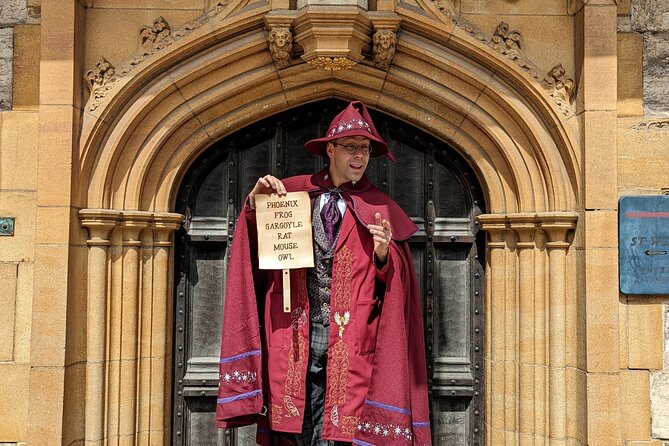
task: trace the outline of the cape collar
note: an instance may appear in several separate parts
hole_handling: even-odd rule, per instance
[[[339,193],[343,192],[349,195],[355,195],[369,190],[372,186],[371,182],[364,176],[358,181],[355,184],[349,181],[338,186],[334,185],[329,175],[328,169],[325,168],[312,176],[311,181],[316,186],[318,191],[321,193],[334,191]]]
[[[393,240],[406,240],[419,229],[405,212],[401,209],[399,205],[374,186],[364,175],[355,185],[349,182],[340,185],[337,192],[343,197],[352,213],[360,224],[364,226],[374,223],[376,212],[380,213],[382,217],[390,220],[393,228]],[[289,192],[303,190],[307,190],[312,198],[336,188],[329,177],[327,168],[315,174],[298,176],[285,179],[284,184]]]

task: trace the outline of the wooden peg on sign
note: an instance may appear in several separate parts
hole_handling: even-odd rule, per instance
[[[290,281],[290,269],[283,269],[283,310],[286,314],[291,312],[291,305],[290,300],[291,302]]]

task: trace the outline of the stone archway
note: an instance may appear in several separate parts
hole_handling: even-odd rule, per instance
[[[392,65],[385,71],[363,62],[344,72],[322,72],[302,62],[278,69],[267,48],[263,19],[269,7],[260,6],[209,21],[174,43],[163,53],[155,53],[136,65],[133,72],[90,101],[83,120],[78,195],[82,225],[89,230],[88,307],[101,310],[87,321],[86,440],[131,438],[162,444],[169,421],[167,403],[169,366],[171,236],[182,218],[173,211],[176,192],[189,165],[213,142],[252,122],[298,105],[329,97],[357,99],[450,142],[475,170],[484,189],[490,214],[480,216],[481,228],[489,232],[486,293],[488,342],[486,346],[487,394],[486,424],[491,445],[513,440],[524,434],[562,439],[579,437],[577,422],[566,407],[582,385],[577,372],[575,336],[577,312],[573,290],[565,288],[565,277],[571,267],[569,233],[575,226],[580,183],[574,118],[565,117],[537,81],[452,23],[397,8],[402,24]]]

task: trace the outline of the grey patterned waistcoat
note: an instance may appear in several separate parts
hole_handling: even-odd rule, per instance
[[[332,266],[335,249],[339,235],[338,232],[332,246],[328,246],[328,242],[326,238],[320,213],[320,208],[319,204],[320,196],[314,200],[312,218],[314,241],[314,261],[315,267],[307,270],[307,288],[309,299],[310,309],[310,318],[312,323],[316,322],[329,327],[330,319],[330,301],[332,277]]]

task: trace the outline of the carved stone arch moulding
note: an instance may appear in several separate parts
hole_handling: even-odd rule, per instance
[[[349,69],[364,59],[366,52],[377,68],[387,70],[395,53],[401,16],[391,11],[369,12],[357,8],[316,5],[299,10],[265,11],[264,19],[268,30],[268,48],[278,69],[288,68],[296,54],[316,68],[327,70]],[[152,24],[143,25],[138,32],[138,49],[116,68],[102,55],[94,67],[85,74],[90,91],[87,109],[94,112],[112,91],[120,88],[121,80],[156,53],[164,52],[167,47],[193,34],[201,34],[200,28],[209,28],[231,15],[236,15],[249,0],[218,0],[207,3],[207,8],[201,16],[173,29],[162,16],[154,19]],[[511,29],[507,23],[501,22],[491,34],[484,32],[456,12],[451,0],[419,0],[419,4],[436,19],[463,30],[475,39],[494,49],[530,75],[546,89],[560,111],[566,116],[573,115],[574,109],[572,104],[575,84],[559,62],[545,74],[523,53],[523,38],[519,31]],[[585,4],[588,0],[577,0]]]
[[[375,32],[396,31],[394,43],[391,37],[374,52],[370,44],[368,57],[347,71],[322,71],[269,51],[268,5],[244,9],[242,0],[231,0],[231,4],[218,2],[205,21],[181,34],[159,17],[144,30],[142,45],[167,39],[170,43],[146,56],[118,79],[121,71],[104,59],[86,76],[93,89],[112,85],[94,109],[86,107],[81,140],[82,160],[79,201],[82,208],[131,209],[168,213],[173,207],[175,188],[188,165],[211,143],[248,124],[300,104],[330,97],[357,99],[431,133],[457,147],[477,171],[487,192],[491,212],[534,212],[576,210],[579,175],[575,129],[555,105],[549,93],[535,79],[499,57],[499,53],[453,23],[397,8],[387,27],[377,27]],[[500,44],[513,37],[503,25],[498,34]],[[554,84],[558,84],[564,71],[555,68]],[[289,53],[285,39],[278,42]],[[393,48],[393,55],[382,53]],[[114,84],[104,83],[116,77]],[[400,18],[401,30],[395,27]]]

